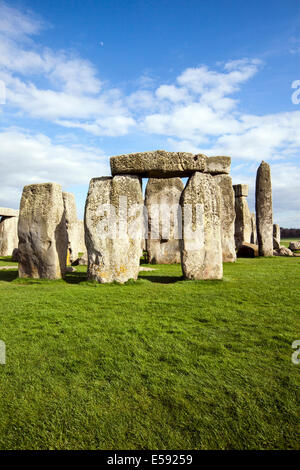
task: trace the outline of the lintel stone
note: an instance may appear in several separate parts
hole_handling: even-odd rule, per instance
[[[249,186],[246,184],[238,184],[233,186],[235,193],[235,197],[246,197],[248,196]]]
[[[195,171],[204,172],[206,165],[207,156],[201,154],[195,155],[191,153],[181,152],[169,152],[162,150],[153,151],[124,155],[114,156],[110,158],[111,172],[113,176],[125,174],[130,175],[135,175],[144,177],[165,178],[175,177],[179,176],[184,177],[193,174]]]
[[[18,217],[19,215],[19,210],[17,210],[9,208],[4,207],[0,207],[0,217]]]

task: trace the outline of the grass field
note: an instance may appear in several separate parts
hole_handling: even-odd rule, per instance
[[[291,363],[292,342],[300,337],[300,258],[273,258],[239,259],[235,265],[224,265],[224,281],[182,281],[180,265],[154,266],[155,271],[141,273],[137,282],[129,282],[125,285],[96,285],[85,280],[85,266],[60,281],[19,280],[16,270],[0,271],[0,339],[6,342],[7,364],[0,366],[0,449],[300,449],[300,367]],[[9,261],[1,259],[0,264],[7,266]]]

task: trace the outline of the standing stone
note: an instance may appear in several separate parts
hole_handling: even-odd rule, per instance
[[[280,226],[277,224],[273,224],[273,248],[276,249],[280,249],[280,243],[281,239],[280,232]]]
[[[10,217],[12,216],[2,216],[0,223],[0,256],[11,256],[13,252],[18,246],[18,217],[16,216]]]
[[[115,281],[123,283],[130,279],[137,279],[139,271],[143,231],[143,199],[141,181],[137,176],[123,176],[95,178],[91,180],[87,197],[85,209],[85,238],[88,254],[88,279],[103,283],[109,283]]]
[[[251,244],[255,244],[256,245],[258,244],[257,237],[256,218],[256,214],[255,213],[251,213],[251,229],[252,227],[251,234],[251,241],[250,239]]]
[[[182,180],[179,178],[162,179],[150,178],[147,183],[145,197],[145,204],[148,216],[148,230],[146,244],[148,256],[148,262],[152,264],[167,264],[180,263],[181,220],[177,220],[180,213],[180,199],[184,186]]]
[[[252,230],[251,215],[248,204],[247,200],[248,192],[248,185],[243,185],[239,184],[233,186],[235,193],[235,210],[236,214],[235,225],[235,235],[236,251],[245,243],[250,243]]]
[[[214,279],[222,279],[223,274],[222,255],[221,228],[221,198],[219,186],[211,175],[197,172],[190,177],[181,197],[181,203],[183,215],[183,234],[181,258],[183,275],[187,279],[199,280]]]
[[[273,222],[272,199],[272,194],[271,173],[269,164],[263,161],[259,167],[257,172],[256,183],[256,209],[257,229],[259,249],[260,256],[273,256]]]
[[[79,220],[77,221],[78,239],[78,248],[80,253],[83,253],[83,256],[87,258],[87,251],[85,243],[85,237],[84,222],[83,220]]]
[[[74,194],[65,192],[63,192],[63,198],[65,211],[66,225],[68,240],[69,262],[72,263],[78,258],[79,246],[79,237],[77,213],[75,198]]]
[[[222,237],[222,244],[223,262],[236,262],[235,239],[235,216],[236,218],[235,209],[235,198],[234,191],[232,185],[232,178],[228,175],[219,175],[214,177],[214,179],[218,185],[220,189],[221,195],[221,215]]]
[[[33,184],[24,187],[20,205],[20,211],[18,228],[19,242],[19,276],[25,278],[29,277],[34,278],[58,279],[64,276],[66,267],[67,245],[67,237],[64,206],[61,185],[54,183],[45,183],[43,184]]]

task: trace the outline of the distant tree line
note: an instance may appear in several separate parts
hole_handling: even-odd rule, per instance
[[[292,228],[288,229],[286,228],[282,228],[281,226],[280,230],[281,234],[281,238],[300,238],[300,229]]]

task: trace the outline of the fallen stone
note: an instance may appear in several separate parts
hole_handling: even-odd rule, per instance
[[[293,241],[295,242],[290,242],[289,245],[289,249],[292,251],[299,251],[300,249],[300,241]]]
[[[181,197],[181,204],[183,212],[183,234],[181,260],[183,274],[186,279],[200,280],[215,279],[222,279],[223,274],[221,230],[221,198],[219,186],[211,175],[196,172],[189,179]]]
[[[260,256],[273,256],[273,221],[272,198],[272,192],[271,173],[269,164],[263,161],[259,167],[257,172],[256,183],[256,208],[257,230],[259,249]]]
[[[140,178],[136,176],[122,176],[95,178],[91,180],[87,197],[85,209],[85,237],[88,254],[88,279],[103,283],[118,282],[123,283],[130,279],[137,280],[140,262],[140,257],[142,253],[141,247],[143,232],[143,198]]]
[[[274,256],[290,256],[288,257],[294,256],[294,253],[288,248],[284,246],[280,246],[280,248],[273,251]]]
[[[75,272],[76,270],[76,268],[72,266],[67,266],[66,269],[67,274],[68,273]]]
[[[195,155],[191,153],[181,152],[167,152],[163,150],[154,151],[115,156],[110,158],[111,171],[112,175],[137,175],[142,177],[157,178],[164,178],[190,176],[194,171],[199,171],[203,172],[206,168],[207,157],[202,154]]]
[[[139,270],[141,272],[145,271],[146,272],[151,271],[155,271],[156,269],[148,267],[140,267]]]
[[[235,237],[235,220],[236,216],[235,209],[235,202],[234,191],[232,185],[232,178],[228,175],[218,175],[213,178],[220,188],[221,196],[221,217],[222,239],[222,248],[223,262],[236,262]]]
[[[72,266],[85,265],[89,264],[88,263],[88,262],[87,258],[83,257],[79,257],[81,258],[77,258],[73,263],[72,261]]]
[[[180,263],[180,241],[182,233],[181,220],[178,221],[178,210],[180,210],[180,199],[184,186],[181,178],[170,178],[160,179],[150,178],[147,183],[145,195],[145,204],[148,216],[148,230],[146,244],[146,248],[148,255],[148,262],[151,264],[169,264]]]
[[[56,279],[64,276],[66,267],[67,245],[67,237],[64,207],[61,186],[55,183],[46,183],[42,184],[33,184],[24,187],[20,206],[19,225],[18,229],[19,239],[19,276],[22,278],[39,278]]]
[[[258,257],[259,255],[259,249],[258,245],[253,244],[249,243],[243,243],[239,248],[237,253],[237,257],[240,258],[251,258]]]

